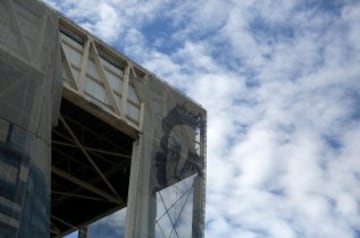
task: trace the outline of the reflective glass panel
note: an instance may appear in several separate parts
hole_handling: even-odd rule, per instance
[[[105,74],[107,79],[109,83],[111,88],[115,91],[121,94],[122,87],[123,83],[122,79],[118,76],[114,74],[107,70],[105,70]]]
[[[71,47],[66,44],[63,44],[63,48],[65,52],[65,54],[70,63],[74,65],[79,67],[80,65],[82,54],[81,52]]]
[[[191,237],[192,229],[193,205],[193,192],[194,188],[195,174],[185,179],[158,192],[157,191],[156,199],[157,211],[155,228],[156,238],[179,237]]]
[[[133,85],[129,85],[128,94],[128,98],[133,102],[137,104],[139,104],[139,100],[134,87]]]
[[[134,104],[128,103],[127,110],[127,115],[133,120],[137,121],[139,120],[139,116],[140,110],[138,107],[133,105]]]
[[[102,58],[100,58],[100,60],[105,69],[108,69],[116,74],[121,76],[123,75],[123,71],[119,68],[110,63],[106,60]]]
[[[94,60],[90,58],[89,59],[87,65],[87,73],[93,77],[97,79],[101,78],[99,76],[99,74],[97,68],[97,67]]]
[[[86,81],[85,90],[88,94],[106,105],[109,105],[109,101],[107,96],[106,93],[104,86],[100,83],[96,81],[91,78],[87,77]]]

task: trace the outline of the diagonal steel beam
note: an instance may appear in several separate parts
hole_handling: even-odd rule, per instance
[[[62,123],[71,136],[75,143],[83,153],[93,167],[106,184],[109,188],[114,194],[119,200],[120,198],[120,197],[114,188],[102,172],[93,160],[86,150],[82,145],[78,139],[75,134],[62,116],[61,114],[59,117],[59,118]]]
[[[66,172],[55,167],[52,167],[52,172],[57,175],[67,180],[84,188],[112,202],[117,204],[122,205],[123,203],[122,199],[113,197],[113,196],[105,192],[86,182],[75,177],[70,174],[66,173]]]
[[[82,123],[79,123],[81,122],[75,120],[69,116],[65,115],[61,115],[63,116],[63,118],[79,127],[83,130],[94,135],[98,135],[97,137],[102,140],[106,142],[108,144],[119,149],[119,150],[127,152],[132,152],[130,151],[129,151],[125,148],[113,142],[105,137],[103,133],[103,135],[99,135],[98,132],[95,131],[89,127],[88,127]],[[93,142],[92,140],[91,142]]]
[[[109,176],[114,175],[112,174],[117,173],[120,168],[123,167],[122,163],[119,163],[119,164],[113,167],[113,168],[106,172],[106,175]],[[91,183],[96,183],[100,181],[102,179],[98,177],[96,177],[88,181],[91,185]],[[60,198],[55,202],[52,204],[56,206],[64,200],[66,196],[64,196]],[[72,193],[77,193],[81,191],[82,187],[80,187],[72,191]]]
[[[60,195],[62,195],[70,197],[81,198],[81,199],[97,201],[106,201],[102,198],[100,198],[91,196],[81,195],[72,193],[57,191],[53,191],[52,189],[51,194]]]
[[[103,154],[112,155],[117,157],[131,159],[131,156],[127,154],[122,153],[118,153],[106,150],[95,148],[94,148],[83,146],[85,150],[89,151],[90,152],[97,152]],[[53,139],[52,144],[53,144],[65,146],[70,147],[76,147],[77,149],[77,146],[73,144],[69,143],[67,143],[59,141],[54,141]]]

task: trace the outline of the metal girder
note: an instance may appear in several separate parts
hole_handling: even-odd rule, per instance
[[[104,172],[105,176],[111,176],[115,173],[117,173],[120,169],[124,167],[124,163],[128,163],[128,160],[122,160],[119,162],[110,169]],[[103,179],[99,177],[95,177],[93,178],[87,181],[91,184],[98,183],[98,182]],[[77,193],[81,191],[82,189],[82,187],[78,187],[78,188],[72,191],[72,193]],[[61,201],[67,196],[63,196],[63,198],[57,199],[56,204],[61,203]]]
[[[141,131],[144,109],[144,104],[143,97],[137,96],[141,99],[137,105],[139,112],[139,117],[132,122],[128,117],[128,96],[129,84],[134,85],[135,89],[138,87],[137,81],[148,78],[148,72],[125,57],[110,49],[104,47],[102,42],[81,29],[76,29],[64,19],[60,17],[60,24],[61,28],[66,29],[66,32],[60,32],[63,58],[63,65],[64,69],[67,73],[64,78],[64,88],[70,91],[73,96],[77,95],[97,106],[102,109],[100,111],[113,115],[120,122],[125,124],[121,126],[131,127],[138,132]],[[105,95],[103,100],[98,97],[97,92],[89,91],[87,88],[92,79],[99,86]],[[76,39],[77,37],[82,38],[83,42],[79,43]],[[118,86],[117,80],[122,82],[122,87]],[[123,67],[117,67],[117,65],[123,65]],[[120,93],[121,99],[117,98]]]
[[[78,234],[78,238],[87,238],[87,229],[88,231],[87,226],[82,226],[84,227],[80,227]]]
[[[86,147],[88,146],[83,146],[86,151],[93,152],[98,152],[98,153],[110,155],[118,157],[123,158],[131,159],[131,156],[127,154],[112,152],[113,151],[104,150],[96,148]],[[59,141],[52,141],[52,144],[61,145],[70,147],[74,148],[78,148],[78,146],[70,143],[67,143]]]
[[[85,126],[84,124],[79,122],[68,116],[64,115],[62,115],[64,119],[65,119],[70,122],[74,124],[76,124],[76,126],[87,132],[93,134],[95,137],[96,135],[96,140],[102,140],[108,144],[114,147],[118,148],[123,151],[124,151],[124,148],[116,144],[115,144],[104,136],[103,133],[101,136],[100,134],[89,127]],[[65,139],[69,140],[70,139],[63,135],[62,137]],[[71,142],[73,141],[71,140],[70,140]]]
[[[105,176],[100,169],[93,160],[76,136],[70,127],[62,116],[61,114],[59,117],[59,118],[62,123],[74,141],[79,148],[83,153],[93,167],[106,184],[109,188],[114,194],[118,199],[122,199],[120,197],[114,188]]]
[[[72,197],[80,198],[88,200],[100,201],[104,201],[104,199],[96,197],[82,195],[71,193],[55,191],[51,191],[52,194],[61,195]]]
[[[69,227],[76,230],[79,228],[75,226],[64,220],[53,215],[51,215],[51,219],[52,219]],[[55,230],[51,233],[56,234],[55,238],[63,238],[63,234],[62,236],[61,231],[56,232],[56,230]]]
[[[121,205],[124,203],[121,198],[117,198],[108,193],[103,191],[103,190],[97,188],[89,183],[88,183],[73,176],[55,167],[52,167],[52,172],[57,175],[67,180],[84,188],[102,197],[107,199],[108,201]]]
[[[58,148],[54,147],[53,150],[54,151],[55,151],[63,156],[61,159],[60,157],[61,161],[61,162],[72,161],[76,163],[84,168],[84,167],[88,169],[92,169],[91,165],[90,165],[86,163],[83,163],[86,161],[82,161],[69,155],[70,154],[66,154],[65,152]]]

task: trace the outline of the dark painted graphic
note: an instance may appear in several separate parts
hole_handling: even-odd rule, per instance
[[[1,120],[9,125],[7,130],[1,132],[6,134],[0,142],[0,215],[2,218],[0,222],[0,238],[12,238],[47,237],[49,233],[49,225],[48,220],[50,212],[50,192],[46,183],[50,175],[45,175],[43,171],[31,161],[29,148],[34,139],[31,133],[23,129],[0,118]]]
[[[161,189],[196,173],[202,174],[203,165],[201,157],[195,151],[195,134],[197,130],[201,125],[201,118],[199,114],[196,114],[188,110],[185,105],[176,105],[173,109],[169,111],[166,117],[162,121],[162,129],[163,133],[160,140],[160,150],[156,153],[155,158],[156,178],[159,188],[156,189]]]

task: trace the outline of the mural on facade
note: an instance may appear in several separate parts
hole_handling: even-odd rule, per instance
[[[199,129],[201,125],[201,118],[199,114],[196,114],[190,111],[186,108],[186,104],[182,105],[177,104],[174,108],[169,111],[162,121],[162,135],[160,141],[160,148],[155,155],[155,160],[156,179],[158,187],[163,188],[172,185],[172,184],[196,173],[202,174],[203,163],[199,153],[195,149],[195,139],[196,133],[199,133]]]

